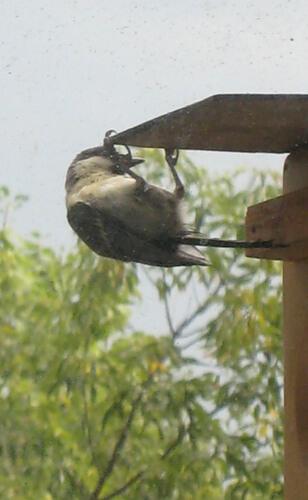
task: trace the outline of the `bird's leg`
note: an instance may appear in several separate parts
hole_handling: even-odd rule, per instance
[[[124,145],[127,151],[127,155],[123,155],[118,153],[114,150],[114,157],[116,161],[118,168],[122,174],[127,174],[131,177],[136,181],[136,189],[137,193],[142,193],[148,190],[148,185],[146,181],[139,175],[134,172],[130,169],[144,161],[145,160],[137,158],[133,158],[131,152],[130,148],[126,145]],[[105,142],[109,140],[105,137]]]
[[[137,174],[133,171],[131,169],[134,165],[142,162],[144,160],[135,160],[127,157],[125,158],[121,158],[118,162],[118,166],[122,174],[126,174],[133,178],[136,182],[136,192],[137,194],[146,192],[148,189],[148,183],[141,176]]]
[[[127,174],[131,177],[136,180],[136,190],[137,194],[140,193],[146,192],[148,189],[148,183],[139,175],[134,172],[128,168],[126,171]]]
[[[165,157],[168,165],[171,171],[173,178],[175,182],[175,188],[174,193],[176,197],[176,198],[181,199],[183,198],[185,193],[185,189],[175,167],[178,159],[179,154],[179,150],[166,149],[165,152]]]

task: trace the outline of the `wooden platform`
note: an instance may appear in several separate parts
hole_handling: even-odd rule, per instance
[[[216,95],[146,122],[113,136],[112,140],[113,144],[124,144],[132,146],[156,148],[173,148],[195,150],[277,153],[287,153],[300,146],[308,145],[308,95],[270,94],[227,94]]]

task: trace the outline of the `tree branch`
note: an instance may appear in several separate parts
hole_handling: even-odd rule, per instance
[[[87,397],[85,385],[83,382],[81,394],[82,392],[83,408],[83,423],[87,441],[91,454],[93,464],[97,465],[94,446],[93,443],[92,433],[90,424],[89,419],[89,413]]]
[[[85,487],[79,479],[75,478],[73,474],[70,472],[68,468],[64,467],[64,469],[63,470],[67,477],[70,483],[71,487],[76,493],[77,490],[79,494],[84,498],[86,495],[86,489]]]
[[[163,460],[168,457],[168,456],[182,441],[186,433],[186,428],[182,425],[181,425],[178,430],[178,434],[176,438],[168,447],[164,452],[161,457],[162,461]]]
[[[116,490],[109,494],[101,498],[101,500],[109,500],[123,493],[132,485],[139,480],[145,475],[147,469],[141,471],[128,480],[126,483]],[[182,441],[186,433],[186,430],[184,426],[180,426],[178,432],[176,439],[172,442],[170,444],[161,456],[162,460],[166,459],[169,455]]]
[[[179,337],[184,329],[189,325],[201,314],[207,309],[208,305],[208,301],[206,300],[195,309],[194,312],[181,322],[179,326],[176,329],[176,337]],[[214,296],[218,294],[223,285],[222,280],[220,280],[218,284],[214,290],[210,292],[211,296],[214,295]]]
[[[171,315],[167,293],[165,292],[163,296],[163,299],[165,310],[167,322],[172,336],[174,338],[176,338],[176,329],[174,328],[172,320]],[[165,271],[163,268],[163,279],[166,290],[167,289],[166,282],[166,278]]]
[[[148,378],[139,394],[132,403],[132,407],[125,424],[121,431],[110,458],[106,466],[101,473],[98,480],[95,488],[92,494],[90,495],[89,500],[96,500],[98,499],[102,489],[111,474],[123,448],[127,439],[128,435],[130,429],[137,410],[141,402],[144,392],[145,388],[152,379],[152,376]]]
[[[146,472],[149,468],[147,468],[141,471],[132,477],[123,485],[119,488],[115,490],[111,493],[101,498],[101,500],[109,500],[124,493],[127,489],[144,476]],[[166,449],[161,456],[161,460],[166,459],[169,455],[182,441],[187,432],[185,426],[181,425],[178,430],[178,434],[176,438]],[[90,500],[94,499],[98,499],[102,488],[104,484],[103,483],[99,491],[98,491],[96,486],[95,491],[90,498]],[[97,490],[96,496],[93,496]],[[114,455],[113,452],[111,459]],[[105,470],[107,470],[108,464]],[[129,415],[128,419],[131,417]]]
[[[143,477],[145,471],[140,471],[139,473],[135,475],[130,479],[122,486],[116,490],[109,494],[101,498],[103,499],[100,500],[109,500],[123,493],[132,485]]]

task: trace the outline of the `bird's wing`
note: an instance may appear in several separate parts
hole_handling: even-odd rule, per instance
[[[141,234],[129,227],[129,228],[118,218],[88,204],[82,202],[78,202],[68,209],[68,221],[80,238],[96,253],[100,255],[128,262],[139,262],[145,264],[167,267],[186,265],[206,265],[207,263],[201,253],[196,249],[192,247],[183,247],[168,241],[156,241],[147,239]]]
[[[101,213],[103,212],[88,204],[82,202],[78,202],[70,207],[67,214],[68,220],[71,226],[81,239],[94,251],[100,255],[116,258],[120,258],[121,253],[121,260],[130,260],[128,255],[125,259],[125,252],[123,252],[123,239],[129,247],[134,243],[135,237],[133,234],[129,233],[120,220],[115,217]]]

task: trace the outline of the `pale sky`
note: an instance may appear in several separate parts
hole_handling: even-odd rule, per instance
[[[149,119],[217,93],[308,93],[308,28],[308,4],[306,0],[199,0],[107,0],[1,0],[0,41],[1,91],[0,100],[0,132],[2,151],[0,183],[9,186],[13,193],[23,193],[30,196],[30,200],[22,211],[14,217],[14,226],[24,234],[34,229],[42,232],[49,244],[60,246],[74,241],[65,217],[63,184],[67,167],[74,155],[82,149],[99,144],[106,130],[112,128],[120,131]],[[241,164],[279,167],[284,157],[272,155],[245,155],[225,153],[200,153],[197,159],[213,169],[232,167]]]

